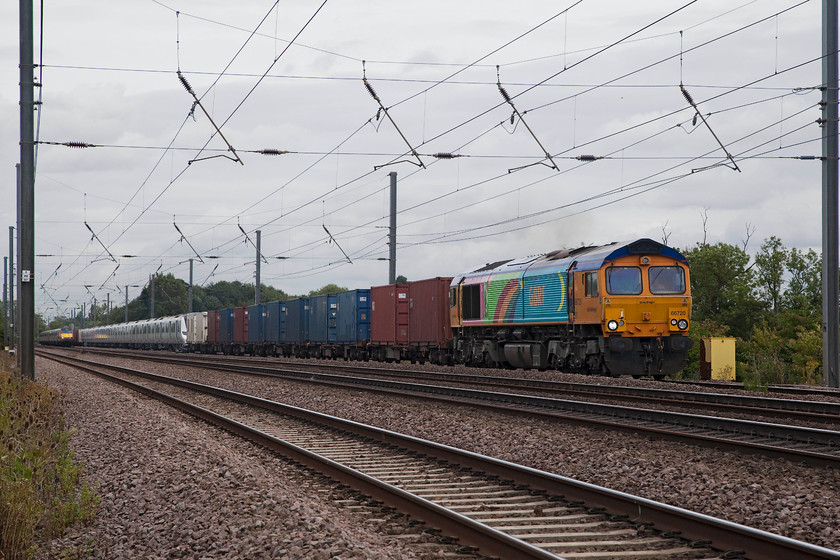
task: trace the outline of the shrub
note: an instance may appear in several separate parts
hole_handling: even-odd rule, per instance
[[[58,393],[45,386],[18,378],[4,372],[10,369],[8,362],[0,365],[0,460],[0,559],[13,560],[31,558],[37,538],[49,538],[60,534],[70,525],[78,520],[89,521],[95,513],[98,498],[87,484],[80,483],[81,465],[74,461],[69,445],[69,433],[65,428],[60,412]]]
[[[822,334],[820,330],[797,326],[788,332],[766,325],[754,327],[752,339],[744,344],[738,360],[739,377],[747,383],[763,386],[774,384],[821,384],[822,342]]]

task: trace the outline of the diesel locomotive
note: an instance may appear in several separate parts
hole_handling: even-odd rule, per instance
[[[559,251],[531,257],[496,262],[454,278],[450,292],[450,319],[453,332],[452,346],[456,362],[481,365],[501,365],[518,368],[556,369],[608,375],[649,375],[660,377],[678,372],[684,365],[693,340],[687,336],[691,317],[690,277],[686,259],[675,250],[648,238],[629,242]]]

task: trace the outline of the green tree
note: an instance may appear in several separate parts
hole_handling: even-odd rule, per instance
[[[814,383],[821,379],[821,258],[811,249],[806,254],[796,249],[787,250],[780,239],[773,236],[763,242],[751,267],[748,255],[738,247],[724,244],[709,245],[701,244],[685,252],[690,265],[694,308],[691,336],[696,339],[695,347],[699,349],[699,337],[725,334],[738,337],[736,353],[738,377],[751,386],[760,387],[775,383]],[[685,373],[689,377],[694,371],[696,357],[693,347]]]
[[[712,245],[698,243],[695,247],[682,252],[689,262],[693,303],[693,320],[711,321],[716,324],[728,327],[731,335],[742,338],[748,338],[752,333],[753,326],[761,320],[766,304],[757,298],[755,286],[755,275],[749,266],[750,257],[745,251],[734,245],[719,243]]]
[[[283,290],[261,284],[261,302],[284,301],[290,299],[290,296]]]
[[[821,277],[822,257],[811,248],[806,254],[795,248],[789,251],[786,266],[789,274],[789,278],[783,299],[784,304],[787,309],[794,310],[812,317],[819,317],[821,313],[822,291]]]
[[[310,297],[319,295],[330,294],[334,294],[349,290],[345,287],[341,287],[335,284],[328,284],[317,290],[310,291],[309,295]]]
[[[187,302],[187,284],[182,280],[176,278],[171,274],[155,275],[154,280],[154,317],[165,317],[185,313],[188,307]],[[143,287],[140,294],[129,305],[129,321],[148,319],[151,315],[151,283]]]
[[[782,308],[782,302],[783,280],[785,272],[785,266],[789,259],[788,254],[781,241],[772,235],[769,239],[765,240],[755,257],[755,264],[759,295],[768,303],[771,311],[778,314]]]
[[[251,305],[254,301],[254,286],[244,284],[239,281],[227,282],[229,281],[220,281],[204,289],[205,293],[208,297],[206,302],[209,306],[204,310],[221,309]]]

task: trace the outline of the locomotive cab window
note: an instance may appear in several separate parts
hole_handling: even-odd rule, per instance
[[[678,294],[684,294],[686,290],[685,276],[683,268],[675,266],[664,266],[660,267],[649,267],[649,282],[650,292],[657,295]]]
[[[584,274],[585,294],[586,297],[596,297],[599,295],[598,286],[598,279],[597,272],[588,272]]]
[[[480,300],[480,284],[475,284],[473,285],[464,285],[462,288],[462,316],[464,320],[479,319],[481,318]]]
[[[619,295],[637,295],[642,293],[642,277],[641,270],[637,267],[608,267],[606,270],[606,286],[608,294]]]

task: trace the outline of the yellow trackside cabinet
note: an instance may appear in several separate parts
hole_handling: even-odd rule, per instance
[[[735,349],[735,338],[727,337],[707,337],[701,339],[702,343],[700,350],[701,354],[700,359],[700,367],[701,379],[706,380],[717,380],[734,381],[736,372]]]

